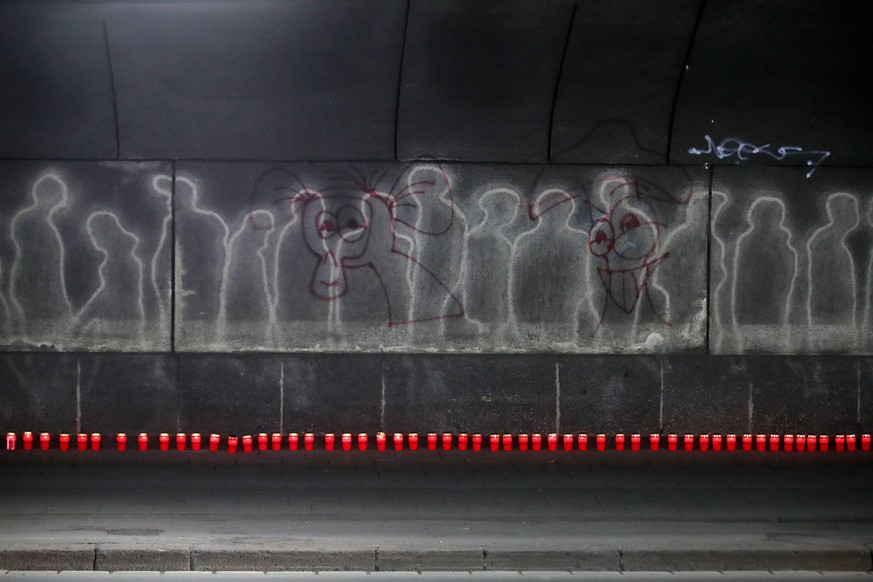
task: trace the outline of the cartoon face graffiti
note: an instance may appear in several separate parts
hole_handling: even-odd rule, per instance
[[[319,259],[310,282],[310,290],[315,297],[326,300],[338,299],[348,292],[346,268],[359,266],[368,248],[374,215],[374,209],[368,196],[313,194],[304,201],[301,223],[305,243],[309,249]]]

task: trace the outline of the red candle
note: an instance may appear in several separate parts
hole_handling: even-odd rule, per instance
[[[138,446],[140,451],[146,451],[148,448],[148,435],[145,433],[140,433],[138,436]]]
[[[575,438],[573,434],[563,434],[563,451],[573,451],[574,439]]]
[[[527,451],[529,446],[529,435],[523,433],[518,435],[518,445],[520,451]]]
[[[33,440],[33,435],[31,431],[27,431],[22,433],[22,441],[23,449],[28,450],[32,450]]]
[[[386,434],[383,432],[376,432],[376,439],[377,451],[386,451]]]
[[[596,435],[596,451],[604,451],[606,446],[606,435],[602,433]]]
[[[467,450],[469,441],[469,435],[466,433],[460,433],[458,437],[458,446],[459,450]]]
[[[694,434],[685,434],[683,442],[684,442],[684,451],[692,451],[694,444]]]
[[[70,435],[67,433],[61,433],[59,437],[59,447],[61,451],[68,451],[70,443]]]
[[[769,450],[772,452],[778,451],[780,442],[780,434],[771,434],[769,438]]]
[[[796,450],[802,452],[806,450],[806,436],[799,434],[795,436],[795,446]]]
[[[835,435],[835,450],[840,452],[844,451],[845,439],[845,435]]]
[[[15,433],[9,432],[6,436],[6,450],[15,450],[17,437]]]
[[[737,439],[736,434],[731,433],[727,435],[726,439],[727,443],[727,450],[732,452],[736,450],[736,445]]]
[[[408,436],[409,449],[412,451],[417,451],[419,444],[419,437],[417,433],[409,433]]]
[[[168,433],[160,433],[159,438],[159,446],[160,450],[165,451],[169,450],[169,444],[170,438]]]
[[[654,451],[658,451],[660,446],[660,434],[649,434],[650,449]]]
[[[293,433],[289,433],[287,440],[288,444],[288,449],[292,451],[297,451],[299,446],[299,434],[295,432],[291,432]]]
[[[359,433],[357,438],[358,440],[358,450],[363,451],[367,450],[368,446],[368,435],[365,433]]]
[[[639,451],[641,443],[641,434],[631,434],[631,451]]]
[[[668,447],[668,451],[676,451],[678,443],[678,435],[673,433],[667,435]]]
[[[88,439],[88,435],[80,432],[77,436],[77,447],[79,451],[83,451],[87,449]]]
[[[863,434],[861,437],[861,443],[862,443],[861,447],[863,451],[869,451],[871,448],[871,434]]]
[[[783,438],[783,445],[785,451],[793,451],[794,447],[794,436],[790,434],[786,434]]]
[[[393,438],[395,451],[403,451],[403,442],[404,438],[402,433],[394,433]]]
[[[765,450],[767,442],[767,435],[763,434],[757,434],[756,437],[756,450],[760,452]]]
[[[191,433],[191,446],[192,450],[197,451],[201,451],[202,438],[200,433]]]
[[[235,436],[229,436],[227,440],[228,449],[228,453],[235,454],[237,453],[239,439]]]
[[[176,446],[177,450],[184,451],[187,445],[187,434],[179,432],[176,436]]]
[[[304,433],[304,449],[307,451],[312,451],[314,448],[315,437],[314,433]]]
[[[848,451],[856,451],[856,441],[857,443],[856,435],[852,434],[846,436],[846,447]]]
[[[818,442],[819,440],[819,451],[828,451],[829,445],[829,435],[819,435]]]
[[[816,450],[817,442],[817,435],[807,435],[806,441],[807,445],[807,452],[813,452]]]
[[[50,447],[50,442],[51,438],[49,433],[43,431],[40,435],[40,446],[41,450],[48,450]]]
[[[491,451],[498,451],[500,447],[500,435],[496,434],[491,434],[489,438],[490,448]]]
[[[751,434],[743,434],[742,439],[742,447],[743,451],[752,451],[753,435]]]
[[[437,441],[438,437],[437,433],[427,433],[427,450],[437,450]]]
[[[273,451],[277,451],[281,450],[282,442],[282,437],[281,433],[271,433],[271,447]]]
[[[116,436],[117,450],[122,451],[126,451],[127,437],[125,433],[118,433]]]
[[[712,449],[715,451],[721,451],[723,438],[721,434],[717,434],[712,436]]]
[[[549,451],[556,451],[557,449],[558,436],[554,433],[550,433],[547,437],[547,446]]]
[[[625,435],[620,433],[621,434],[616,434],[615,439],[615,445],[617,451],[623,451],[625,447]]]
[[[243,449],[245,453],[251,453],[253,450],[253,439],[252,435],[245,435],[242,437]]]
[[[482,443],[482,435],[478,433],[472,434],[472,447],[474,451],[480,451]]]
[[[531,447],[533,451],[540,451],[542,443],[542,435],[538,433],[534,433],[531,438]]]
[[[708,451],[709,449],[710,436],[707,434],[701,434],[699,438],[699,447],[701,451]]]
[[[211,433],[209,439],[209,450],[214,452],[219,450],[220,444],[220,435],[215,433]]]
[[[326,433],[324,436],[324,446],[325,450],[329,451],[333,451],[335,447],[335,433]],[[341,435],[341,446],[342,450],[347,451],[351,449],[351,434],[346,433],[346,434]]]
[[[577,437],[577,448],[581,451],[586,451],[588,443],[588,437],[587,433],[580,433]]]
[[[91,448],[96,451],[100,450],[101,444],[102,439],[100,433],[91,433]]]
[[[453,438],[451,433],[442,433],[442,446],[443,450],[451,450]]]
[[[267,433],[258,433],[258,451],[266,451],[268,447],[269,437]]]

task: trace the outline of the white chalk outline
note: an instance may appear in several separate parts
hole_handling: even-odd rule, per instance
[[[172,213],[173,197],[172,185],[173,177],[165,174],[158,174],[152,177],[151,184],[154,191],[160,196],[166,198],[166,207],[167,213],[162,222],[161,233],[154,253],[150,262],[150,278],[151,286],[156,298],[159,310],[160,324],[162,328],[167,328],[170,324],[169,312],[172,299],[172,289],[168,287],[166,296],[162,295],[158,283],[158,262],[169,235],[173,217]],[[169,189],[162,188],[158,183],[162,180],[166,180],[171,184]]]
[[[719,248],[718,266],[722,273],[713,291],[713,297],[707,299],[712,307],[710,315],[710,330],[716,330],[717,336],[714,346],[714,351],[719,354],[724,341],[724,333],[720,297],[722,293],[722,289],[730,277],[727,265],[727,247],[716,232],[716,226],[723,211],[729,205],[730,199],[725,193],[713,190],[712,195],[714,200],[718,196],[720,204],[713,203],[714,209],[709,227],[712,238]],[[732,302],[728,307],[733,311]],[[711,277],[711,272],[706,275]]]

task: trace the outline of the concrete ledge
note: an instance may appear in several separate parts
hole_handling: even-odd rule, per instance
[[[462,550],[407,550],[385,549],[380,548],[378,552],[378,563],[380,571],[480,571],[484,569],[482,550],[476,549]]]
[[[191,550],[191,569],[197,571],[341,571],[349,570],[362,571],[373,571],[375,567],[375,553],[371,550],[352,551],[262,550],[248,550],[198,549]]]
[[[68,570],[94,570],[95,550],[84,548],[82,549],[0,549],[0,571],[7,570],[51,570],[55,571]]]
[[[734,570],[755,571],[772,570],[819,571],[870,571],[873,566],[870,550],[860,546],[856,548],[826,548],[804,547],[763,549],[757,548],[693,549],[627,549],[622,552],[622,564],[625,571],[717,571]]]
[[[556,551],[546,550],[541,551],[533,550],[485,550],[485,556],[486,570],[571,570],[594,571],[616,571],[620,569],[620,556],[617,549],[604,549],[602,550],[582,550]]]
[[[94,570],[105,571],[186,571],[190,570],[191,554],[190,550],[186,548],[178,549],[131,549],[109,548],[98,548],[94,565]]]

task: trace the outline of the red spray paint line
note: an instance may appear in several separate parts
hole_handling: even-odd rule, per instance
[[[588,446],[588,437],[587,433],[580,433],[577,437],[577,448],[581,451],[586,451]]]
[[[117,450],[121,451],[125,451],[127,444],[127,435],[124,433],[118,433],[116,436],[116,446]]]
[[[40,435],[40,446],[41,450],[49,450],[50,446],[51,438],[50,433],[42,432]]]

